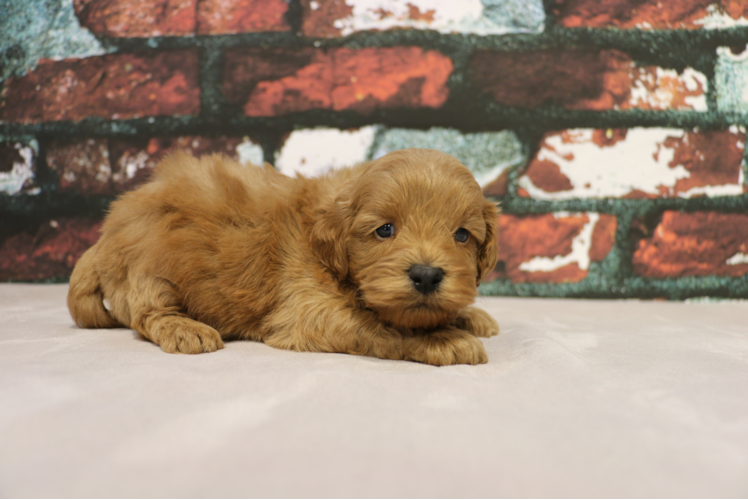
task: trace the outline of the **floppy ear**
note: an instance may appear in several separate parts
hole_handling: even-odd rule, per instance
[[[312,250],[320,261],[341,280],[345,279],[348,273],[348,260],[347,243],[350,226],[350,204],[338,199],[332,201],[323,208],[315,213],[310,236]]]
[[[497,239],[498,231],[498,218],[499,210],[497,204],[486,201],[483,209],[483,216],[486,227],[486,233],[484,241],[479,245],[478,252],[477,266],[478,270],[476,282],[476,285],[480,284],[481,279],[493,270],[496,265],[498,258],[498,243]]]

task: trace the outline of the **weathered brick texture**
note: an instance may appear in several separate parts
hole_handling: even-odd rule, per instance
[[[717,95],[717,110],[724,112],[737,112],[748,113],[748,45],[742,44],[730,47],[721,47],[717,49],[717,61],[715,71],[715,75]]]
[[[291,29],[285,18],[289,3],[285,0],[199,0],[196,13],[197,19],[197,34],[233,34],[251,32],[276,31],[287,31]]]
[[[74,0],[74,7],[82,25],[95,33],[108,36],[117,37],[180,36],[193,34],[195,30],[195,0]]]
[[[136,118],[163,115],[194,115],[200,112],[200,101],[198,83],[198,55],[196,49],[189,49],[136,54],[118,54],[63,61],[43,61],[36,70],[21,78],[8,80],[0,93],[0,120],[27,123],[45,121],[80,120],[90,117],[113,119]]]
[[[469,63],[471,79],[476,88],[504,105],[531,108],[547,105],[555,105],[570,109],[605,110],[623,110],[630,109],[663,110],[672,109],[706,111],[707,78],[701,73],[689,68],[679,73],[674,70],[652,66],[639,66],[626,54],[617,50],[565,49],[551,49],[539,51],[476,51]]]
[[[285,0],[74,0],[74,7],[81,24],[96,34],[112,37],[145,37],[232,34],[249,32],[284,31],[291,29],[284,18],[289,6]]]
[[[37,166],[37,155],[33,146],[19,141],[6,141],[0,143],[0,195],[4,194],[15,195],[25,193],[36,192],[38,188],[35,181]]]
[[[410,147],[439,149],[455,156],[470,170],[486,196],[501,204],[499,264],[482,285],[483,292],[516,295],[685,298],[695,296],[748,297],[748,207],[746,133],[748,122],[748,2],[733,0],[437,0],[69,0],[39,22],[39,9],[50,9],[48,0],[28,0],[14,4],[10,26],[28,26],[28,32],[0,36],[0,280],[63,280],[83,248],[95,241],[96,225],[113,199],[147,181],[159,159],[181,148],[197,155],[219,152],[243,162],[262,163],[266,159],[283,174],[314,176]]]
[[[484,2],[478,10],[475,2],[460,2],[448,0],[421,0],[413,2],[394,2],[390,0],[300,0],[303,11],[303,34],[313,37],[340,37],[363,31],[401,29],[423,29],[449,33],[457,32],[484,35],[510,33],[541,32],[544,26],[545,16],[541,0],[503,0],[499,2]]]
[[[548,133],[542,141],[538,151],[519,181],[519,196],[550,200],[601,197],[640,198],[740,195],[744,192],[743,160],[746,136],[744,129],[735,126],[729,130],[699,131],[654,128],[644,129],[578,129]]]
[[[673,278],[685,276],[705,276],[709,275],[740,276],[748,273],[748,214],[728,214],[712,212],[683,213],[675,211],[666,211],[650,236],[639,241],[633,257],[634,269],[637,274],[653,278]]]
[[[362,128],[343,130],[328,128],[299,129],[294,131],[284,138],[275,157],[275,167],[287,175],[293,175],[297,172],[307,176],[321,175],[334,168],[339,168],[379,158],[391,152],[406,148],[438,149],[457,158],[471,171],[488,196],[502,196],[506,194],[509,169],[525,163],[526,159],[521,143],[512,131],[462,133],[454,129],[435,127],[425,130],[419,130],[378,126],[367,126]]]
[[[400,47],[396,48],[370,48],[357,50],[344,48],[327,51],[312,49],[290,50],[283,49],[269,50],[249,48],[229,49],[225,55],[224,78],[224,92],[230,101],[243,105],[244,111],[248,116],[273,116],[316,109],[351,110],[366,114],[377,108],[413,108],[424,107],[437,108],[444,104],[449,94],[446,82],[453,69],[451,59],[436,51],[426,51],[417,47]]]
[[[562,26],[574,28],[579,27],[601,28],[612,27],[630,29],[698,29],[706,27],[729,27],[742,18],[748,18],[748,5],[742,0],[675,0],[671,1],[657,0],[556,0],[554,10]]]
[[[120,139],[57,140],[48,145],[46,158],[49,167],[56,172],[59,179],[59,186],[62,191],[80,192],[86,194],[113,194],[133,189],[147,180],[158,161],[171,152],[179,150],[186,150],[197,156],[215,153],[221,153],[238,160],[262,163],[262,150],[249,137],[219,137],[213,138],[184,136],[182,137],[139,137]]]
[[[114,192],[112,180],[113,175],[109,156],[108,139],[89,139],[81,141],[56,141],[50,144],[47,153],[47,161],[50,168],[57,172],[59,179],[59,186],[62,191],[70,191],[88,194],[110,194]]]
[[[63,279],[70,275],[75,264],[83,253],[99,239],[100,221],[86,218],[77,218],[61,217],[56,219],[46,221],[37,228],[7,237],[0,245],[0,280],[4,281]]]
[[[532,282],[548,282],[553,283],[578,282],[587,276],[591,262],[598,262],[604,259],[613,247],[617,225],[616,217],[610,215],[594,213],[554,213],[540,215],[518,216],[504,214],[499,219],[499,266],[487,279],[507,278],[517,283]]]

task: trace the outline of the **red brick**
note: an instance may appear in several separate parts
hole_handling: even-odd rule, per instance
[[[226,58],[227,69],[232,66],[237,69],[237,73],[228,73],[224,81],[229,99],[240,90],[247,96],[245,102],[239,102],[248,116],[272,116],[315,109],[329,109],[333,108],[332,95],[333,69],[334,65],[332,54],[312,49],[302,50],[290,55],[282,50],[272,51],[278,56],[278,60],[260,49],[236,49],[228,52]],[[247,85],[241,89],[240,82],[247,81]],[[245,73],[251,75],[248,82],[244,77]],[[257,71],[247,70],[256,67]]]
[[[59,180],[60,191],[75,191],[87,194],[111,194],[114,190],[111,182],[112,174],[107,139],[88,139],[71,141],[55,140],[48,146],[46,156],[48,166],[58,174]]]
[[[610,27],[622,28],[669,29],[697,29],[703,27],[703,20],[708,17],[710,7],[736,20],[748,16],[748,6],[743,0],[678,0],[672,1],[650,0],[557,0],[554,10],[560,25],[567,27],[605,28]]]
[[[288,9],[288,3],[284,0],[199,0],[197,8],[197,34],[232,34],[250,32],[279,31],[287,31],[291,28],[285,20],[285,15]]]
[[[369,112],[378,107],[424,107],[437,108],[444,104],[448,96],[446,82],[453,69],[452,60],[437,51],[428,51],[415,47],[400,47],[396,48],[372,48],[359,50],[339,49],[334,53],[334,77],[332,93],[334,110],[354,110],[364,113]]]
[[[606,197],[639,198],[716,196],[739,195],[745,192],[741,176],[746,135],[742,128],[732,127],[727,130],[715,130],[707,131],[652,128],[616,129],[573,129],[546,134],[535,155],[519,180],[519,195],[550,200],[561,199]]]
[[[326,54],[310,48],[304,48],[292,51],[281,49],[234,48],[226,51],[224,61],[224,79],[223,88],[226,98],[232,102],[245,104],[260,82],[278,80],[293,76],[303,68],[310,66],[321,65],[316,61]],[[323,79],[325,90],[330,85],[326,82],[331,78],[327,76]],[[301,106],[301,97],[300,92],[296,101],[296,106]],[[329,98],[324,104],[329,106]],[[327,68],[330,63],[325,60]]]
[[[74,0],[74,8],[82,26],[96,34],[114,37],[185,36],[195,34],[196,18],[195,13],[197,0]]]
[[[232,158],[238,159],[237,146],[245,140],[239,137],[221,137],[211,138],[192,136],[176,137],[138,138],[110,140],[110,149],[114,173],[113,180],[118,191],[128,190],[138,186],[147,180],[156,164],[168,153],[178,150],[185,150],[196,156],[214,153],[223,153]]]
[[[26,193],[33,193],[39,189],[35,182],[37,167],[37,160],[36,153],[32,147],[19,141],[8,141],[4,142],[0,142],[0,194],[8,194],[12,195]]]
[[[61,217],[44,223],[33,232],[23,232],[6,238],[0,245],[0,281],[42,280],[69,276],[75,264],[83,253],[98,240],[100,231],[100,221],[86,218],[71,218]]]
[[[248,32],[287,31],[290,27],[285,20],[285,14],[288,9],[288,3],[284,0],[74,0],[75,11],[82,25],[96,34],[115,37],[188,36],[198,34],[231,34]]]
[[[491,278],[505,277],[516,283],[525,282],[548,282],[555,283],[580,281],[587,276],[589,261],[596,262],[605,258],[613,247],[617,225],[615,216],[603,214],[551,214],[519,216],[503,214],[499,220],[499,261],[503,271],[494,273]],[[590,229],[589,224],[595,224]],[[596,222],[591,219],[594,215]],[[550,263],[555,259],[555,264]]]
[[[600,262],[610,253],[615,243],[615,239],[617,228],[617,220],[615,216],[604,214],[599,214],[599,218],[593,230],[589,254],[590,260],[594,262]]]
[[[281,49],[265,50],[250,48],[231,49],[226,52],[224,74],[224,91],[228,99],[244,106],[247,116],[272,116],[315,109],[353,110],[366,114],[378,108],[404,107],[408,108],[429,107],[438,109],[448,98],[447,80],[453,69],[453,64],[449,58],[436,51],[425,51],[416,47],[398,47],[394,48],[370,48],[357,50],[342,48],[326,51],[310,49],[289,51]]]
[[[200,105],[198,82],[198,54],[196,49],[189,49],[139,54],[119,54],[61,61],[42,61],[36,69],[22,78],[8,80],[0,95],[0,120],[32,123],[41,121],[80,120],[89,117],[116,119],[136,118],[161,115],[193,115],[199,113]]]
[[[694,131],[688,132],[682,137],[671,137],[666,140],[663,146],[674,150],[674,157],[670,165],[681,165],[692,174],[688,178],[678,180],[673,187],[673,193],[683,193],[693,188],[700,187],[724,185],[738,183],[743,165],[743,158],[746,135],[744,131],[733,132],[726,130],[716,131]]]
[[[548,193],[554,193],[572,190],[574,187],[569,178],[563,174],[559,165],[551,161],[545,159],[541,160],[536,157],[528,166],[525,173],[536,187]],[[522,196],[530,196],[523,190]]]
[[[661,109],[706,110],[705,96],[707,84],[706,76],[687,67],[681,74],[654,66],[637,66],[629,56],[617,50],[565,49],[544,50],[524,52],[476,51],[469,63],[469,72],[474,85],[480,91],[491,95],[497,102],[510,106],[533,108],[544,105],[557,105],[569,109],[608,110],[615,109]]]
[[[341,36],[341,30],[333,25],[335,21],[346,18],[353,13],[353,8],[346,3],[345,0],[301,0],[303,16],[302,30],[305,36],[322,37],[334,37]],[[315,1],[315,9],[311,8],[312,1]]]
[[[712,212],[681,213],[676,211],[666,211],[650,237],[639,240],[633,259],[634,271],[640,275],[653,278],[674,278],[688,276],[720,275],[737,277],[748,273],[748,214],[727,214]]]
[[[219,137],[211,138],[192,136],[180,137],[139,137],[120,139],[54,140],[47,146],[47,159],[48,166],[58,174],[61,191],[74,191],[86,194],[113,194],[133,189],[147,180],[156,164],[168,153],[177,150],[186,150],[196,156],[214,153],[222,153],[235,159],[240,159],[236,148],[246,139],[239,137]]]

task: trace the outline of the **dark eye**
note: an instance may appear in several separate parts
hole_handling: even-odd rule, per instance
[[[455,233],[454,238],[458,241],[463,243],[467,241],[469,236],[469,232],[465,229],[463,228],[459,228]]]
[[[383,239],[391,237],[394,233],[394,226],[391,224],[386,224],[376,229],[376,234],[378,237]]]

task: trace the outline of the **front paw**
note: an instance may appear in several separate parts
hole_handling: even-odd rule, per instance
[[[488,338],[499,334],[499,326],[495,319],[486,312],[480,309],[473,307],[466,307],[458,312],[457,320],[455,322],[455,326],[460,329],[470,332],[475,336]]]
[[[213,352],[223,348],[224,344],[219,333],[211,327],[205,324],[186,318],[175,318],[161,326],[161,329],[158,336],[155,340],[165,352],[172,353],[195,354]]]
[[[488,357],[482,342],[469,332],[452,327],[448,327],[441,329],[419,333],[404,339],[404,359],[439,366],[458,364],[482,364],[488,362]]]

